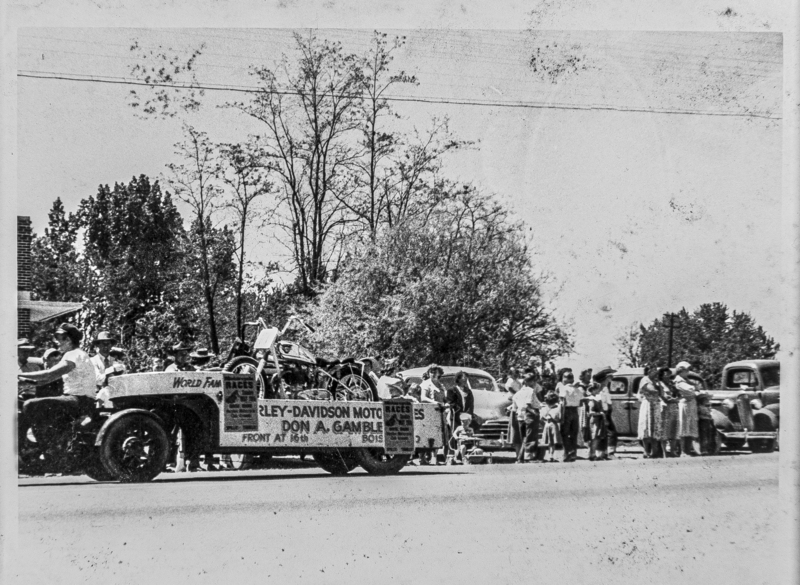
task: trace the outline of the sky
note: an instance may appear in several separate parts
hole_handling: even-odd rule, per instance
[[[498,195],[527,227],[535,268],[552,276],[546,291],[558,316],[572,323],[576,353],[560,361],[580,368],[619,364],[614,338],[635,321],[649,322],[665,313],[717,301],[750,314],[774,336],[781,329],[780,286],[782,36],[765,26],[762,32],[677,32],[381,30],[407,38],[393,65],[418,76],[419,86],[397,88],[392,94],[450,103],[395,102],[401,129],[425,128],[433,117],[449,116],[452,132],[474,145],[447,158],[444,174]],[[141,120],[127,104],[130,86],[18,77],[18,214],[31,216],[35,232],[42,232],[52,200],[60,196],[69,212],[75,210],[80,200],[96,193],[98,185],[125,182],[142,173],[157,178],[174,159],[173,144],[182,138],[179,119]],[[247,67],[253,64],[273,65],[283,52],[292,53],[290,29],[88,29],[28,28],[18,32],[18,71],[125,78],[136,61],[130,44],[187,51],[206,43],[196,71],[199,82],[236,86],[253,86]],[[256,129],[240,115],[218,106],[244,95],[208,91],[203,108],[188,120],[217,141],[241,140]],[[318,36],[340,41],[346,50],[364,51],[370,30],[319,29]],[[250,241],[254,255],[271,253],[267,233]],[[452,101],[487,101],[495,105],[464,105]],[[576,67],[556,68],[563,62],[577,63]]]

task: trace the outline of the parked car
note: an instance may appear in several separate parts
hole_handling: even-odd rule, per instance
[[[723,434],[726,446],[733,449],[742,449],[746,444],[753,452],[769,452],[779,448],[780,361],[775,360],[744,360],[729,363],[722,369],[722,388],[710,390],[716,428]]]
[[[483,370],[474,368],[451,366],[441,366],[444,373],[441,380],[445,388],[453,388],[456,374],[462,371],[466,374],[474,396],[474,425],[476,429],[475,435],[481,440],[479,446],[485,450],[511,449],[512,447],[506,442],[509,417],[506,410],[511,402],[511,393],[505,390],[503,386],[499,385],[492,375]],[[421,383],[423,374],[427,371],[427,366],[405,370],[400,373],[404,378],[416,383]]]

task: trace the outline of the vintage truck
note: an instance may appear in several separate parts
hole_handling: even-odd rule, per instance
[[[393,474],[399,472],[415,452],[432,452],[444,445],[443,409],[436,404],[414,404],[407,400],[365,401],[264,399],[258,397],[254,376],[224,372],[199,371],[195,372],[163,372],[122,375],[109,382],[107,401],[111,406],[110,415],[97,433],[95,443],[100,461],[109,477],[124,482],[143,482],[151,480],[164,470],[172,449],[171,432],[180,427],[193,451],[226,454],[295,455],[310,454],[323,470],[341,476],[359,466],[374,474]]]
[[[769,452],[779,448],[780,361],[774,360],[743,360],[729,363],[722,369],[722,388],[709,390],[715,425],[722,435],[724,444],[730,449],[742,449],[747,445],[752,452]],[[750,408],[745,408],[741,396]]]

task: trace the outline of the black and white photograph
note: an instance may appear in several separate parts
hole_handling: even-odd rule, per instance
[[[797,419],[800,231],[798,7],[795,2],[609,2],[538,0],[494,7],[486,2],[155,2],[70,2],[4,3],[2,153],[3,265],[7,294],[5,334],[0,575],[8,583],[454,583],[782,584],[799,579]]]

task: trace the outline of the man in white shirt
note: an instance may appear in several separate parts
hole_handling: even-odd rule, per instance
[[[512,394],[517,392],[521,389],[522,385],[519,379],[519,371],[515,368],[511,368],[509,371],[509,375],[504,385],[505,389]]]
[[[516,418],[519,431],[520,443],[517,448],[517,463],[525,463],[525,453],[528,453],[528,460],[537,461],[536,457],[539,435],[539,410],[541,406],[537,396],[537,375],[528,373],[520,390],[515,393],[512,398],[512,407],[516,414]]]
[[[100,331],[92,344],[96,351],[95,355],[91,356],[91,362],[95,369],[96,375],[96,387],[99,389],[106,386],[109,373],[113,373],[112,363],[110,352],[113,346],[118,341],[107,331]]]
[[[579,408],[584,397],[583,388],[574,384],[574,375],[571,369],[565,369],[562,373],[561,381],[557,387],[563,408],[562,428],[561,428],[565,462],[574,462],[577,458],[577,442],[580,429],[580,419]]]
[[[34,430],[34,435],[46,448],[58,432],[62,432],[70,421],[93,407],[96,391],[95,370],[87,353],[79,347],[83,333],[73,325],[64,322],[55,332],[54,339],[59,345],[63,357],[54,367],[41,371],[18,374],[20,379],[32,381],[38,385],[47,384],[62,377],[64,384],[63,396],[38,398],[27,401],[23,408],[24,424],[30,425]]]

